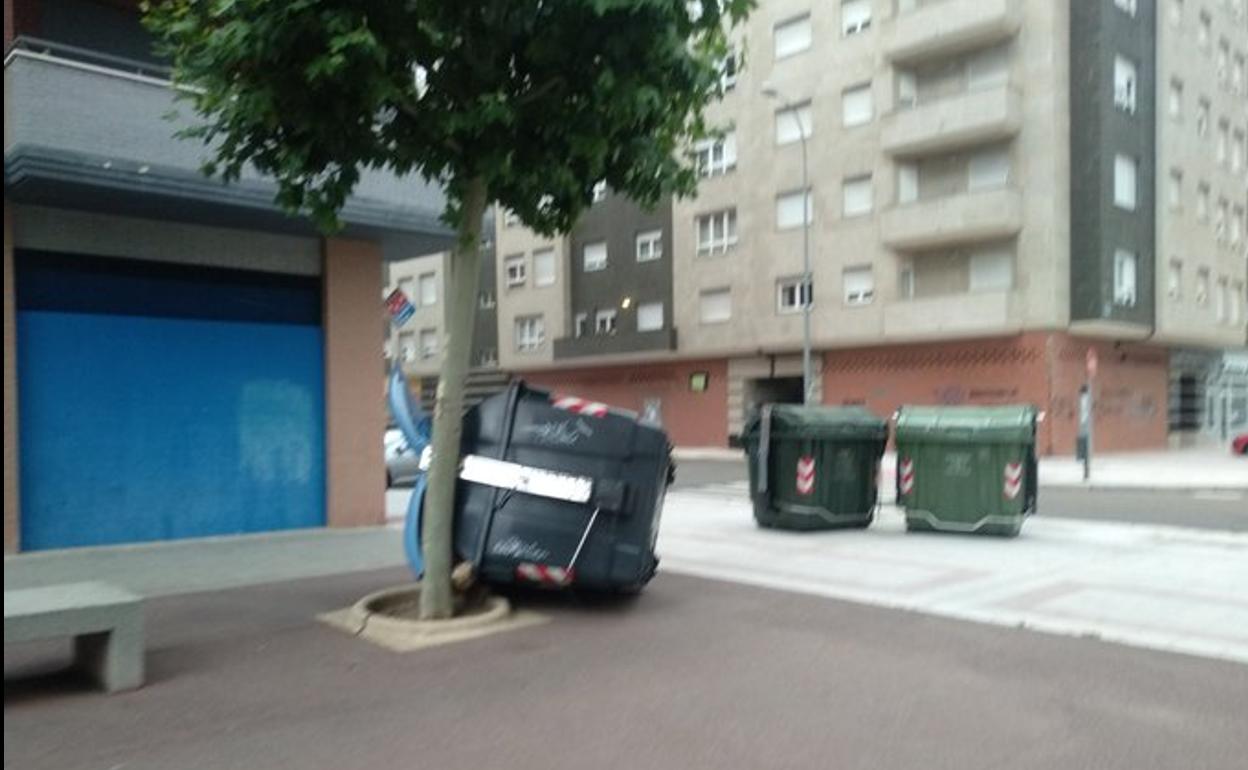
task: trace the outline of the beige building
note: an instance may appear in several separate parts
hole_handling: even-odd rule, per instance
[[[403,363],[404,371],[410,375],[421,376],[436,374],[439,370],[444,343],[445,325],[444,287],[447,252],[441,252],[395,262],[387,265],[386,296],[396,289],[403,291],[415,309],[415,314],[399,329],[387,320],[386,358],[392,360],[397,356]]]
[[[634,351],[618,345],[530,346],[530,330],[516,319],[541,317],[546,336],[620,335],[630,324],[598,323],[594,312],[573,312],[583,275],[600,269],[597,246],[578,234],[551,243],[499,221],[500,348],[503,365],[532,379],[636,408],[658,402],[678,443],[721,444],[737,437],[750,407],[761,401],[801,398],[803,220],[810,217],[812,336],[819,374],[812,390],[824,403],[860,403],[885,414],[901,403],[1038,403],[1050,413],[1041,441],[1045,451],[1073,451],[1077,393],[1095,356],[1101,408],[1097,441],[1104,449],[1160,446],[1174,421],[1169,369],[1172,352],[1244,347],[1248,90],[1243,69],[1248,47],[1248,14],[1244,0],[770,0],[760,3],[737,38],[745,65],[729,69],[730,87],[711,117],[729,133],[694,150],[705,175],[696,198],[670,204],[671,343]],[[530,276],[506,289],[509,262],[528,271],[546,248],[553,252],[553,279],[535,290]],[[644,284],[628,274],[613,286],[622,315]],[[801,185],[804,133],[810,189]],[[610,264],[632,258],[612,243]]]

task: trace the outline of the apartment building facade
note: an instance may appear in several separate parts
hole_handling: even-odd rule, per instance
[[[167,120],[176,103],[168,68],[154,56],[135,3],[79,0],[5,0],[4,121],[4,544],[5,552],[319,526],[379,525],[384,522],[384,380],[378,303],[385,261],[445,249],[454,236],[439,220],[445,199],[438,186],[369,171],[343,210],[344,231],[330,238],[274,205],[274,182],[251,172],[230,186],[201,175],[202,146],[173,137],[187,123]]]
[[[1248,23],[1243,0],[1181,0],[1178,23],[1170,0],[847,0],[762,2],[739,36],[746,66],[730,68],[731,87],[711,115],[727,132],[722,139],[694,149],[704,175],[697,196],[670,205],[671,347],[631,350],[614,341],[620,329],[594,328],[610,340],[580,343],[585,355],[569,358],[542,336],[521,338],[517,318],[564,337],[577,332],[573,290],[586,267],[582,237],[536,243],[525,229],[498,225],[499,251],[519,263],[541,248],[555,255],[554,279],[537,291],[521,283],[500,292],[500,341],[504,366],[538,382],[639,410],[659,410],[678,444],[727,445],[735,440],[751,407],[765,400],[800,400],[802,302],[812,300],[812,336],[820,371],[814,396],[826,404],[860,404],[886,415],[903,403],[1035,403],[1045,410],[1041,451],[1073,452],[1079,390],[1095,357],[1098,445],[1108,450],[1164,446],[1170,423],[1172,353],[1244,347],[1245,207],[1245,85],[1236,69],[1248,48]],[[1191,114],[1185,122],[1165,116],[1172,82],[1182,82]],[[640,279],[625,276],[610,285],[621,308],[641,289]],[[813,281],[802,289],[802,227],[809,221]],[[1187,181],[1175,206],[1167,181],[1175,168]],[[625,244],[607,258],[635,263],[637,255]],[[801,190],[803,134],[808,155],[809,189]]]

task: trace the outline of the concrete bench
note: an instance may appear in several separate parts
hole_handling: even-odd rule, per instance
[[[141,598],[125,590],[100,582],[80,582],[4,592],[4,644],[73,636],[75,664],[87,672],[109,693],[141,687],[144,680],[144,628]]]

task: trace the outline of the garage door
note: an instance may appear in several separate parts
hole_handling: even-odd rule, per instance
[[[324,524],[323,364],[319,279],[116,259],[19,251],[16,255],[22,549],[31,550],[265,531]]]

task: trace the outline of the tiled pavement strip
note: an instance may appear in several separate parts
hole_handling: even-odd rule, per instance
[[[1016,626],[1248,663],[1248,535],[1170,527],[1030,517],[1018,539],[906,533],[899,510],[886,505],[870,529],[796,534],[756,528],[742,482],[672,492],[667,498],[660,536],[661,569],[999,625]]]

